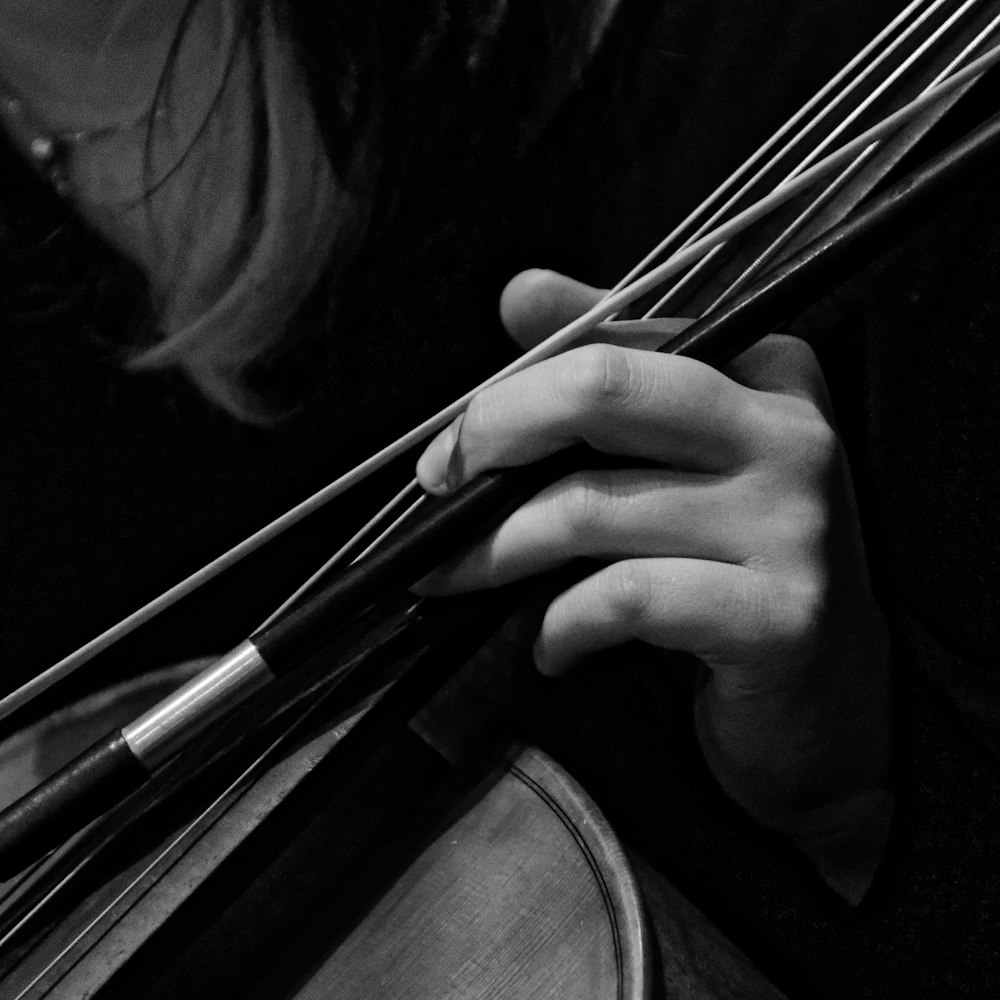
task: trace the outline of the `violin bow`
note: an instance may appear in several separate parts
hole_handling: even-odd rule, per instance
[[[985,156],[995,155],[1000,139],[1000,114],[996,116],[873,201],[872,205],[789,261],[768,273],[768,277],[710,316],[706,316],[669,345],[670,352],[696,356],[710,344],[712,354],[735,355],[758,336],[760,325],[782,319],[815,293],[816,281],[855,269],[859,252],[867,258],[895,233],[902,216],[912,217],[914,191],[921,205],[980,164]],[[111,915],[128,894],[141,889],[183,844],[186,837],[212,821],[237,787],[287,743],[290,733],[300,728],[330,694],[328,690],[311,699],[313,691],[299,692],[308,707],[237,777],[149,863],[147,867],[66,944],[53,963],[71,954],[105,915]],[[51,970],[49,965],[17,996],[23,996]]]
[[[849,266],[851,257],[856,256],[859,238],[876,240],[884,237],[885,227],[895,223],[908,205],[905,191],[899,188],[888,200],[884,197],[867,213],[861,213],[854,222],[828,236],[825,245],[812,247],[808,255],[796,257],[792,263],[772,272],[767,281],[733,302],[722,312],[703,320],[667,347],[672,352],[698,354],[712,344],[711,360],[717,364],[742,350],[768,320],[775,317],[777,287],[796,288],[795,295],[801,298],[816,275],[819,261],[836,261],[835,268]],[[457,513],[438,510],[417,529],[417,542],[394,541],[389,549],[412,546],[403,559],[416,559],[415,579],[434,565],[421,562],[421,544],[427,550],[427,538],[438,539],[430,544],[434,560],[440,560],[440,535],[443,531],[451,541],[454,537],[454,526],[470,520],[481,529],[485,502],[496,518],[495,499],[484,500],[498,487],[490,485],[491,477],[485,477],[484,481],[468,491],[470,500],[463,494],[453,500]],[[315,610],[293,616],[258,636],[265,648],[275,649],[284,645],[286,637],[295,658],[318,639],[303,637],[290,622],[325,618],[331,608],[362,607],[370,603],[363,586],[350,600],[338,595],[348,593],[344,583],[340,581],[307,606]],[[958,170],[970,169],[976,158],[987,154],[996,140],[998,128],[995,120],[940,161],[928,166],[916,183],[907,182],[908,190],[918,190],[922,198]],[[603,303],[599,319],[611,318],[623,306],[661,283],[664,275],[681,266],[672,258],[665,263],[653,267],[640,282],[640,292],[630,286],[626,294],[616,293]],[[935,92],[919,105],[922,109],[951,89],[963,86],[997,60],[997,52],[992,52],[977,60],[946,87]],[[844,162],[873,140],[873,135],[891,131],[892,126],[884,126],[882,131],[868,129],[836,162]],[[388,564],[385,556],[377,553],[361,562],[356,573],[363,579],[369,578],[381,563]],[[689,253],[680,255],[685,263],[697,259],[697,252],[712,241],[701,237],[688,246]],[[558,474],[558,470],[526,476],[529,484],[520,488],[532,491],[546,479]],[[724,236],[713,234],[714,239],[730,238],[736,229],[723,229]],[[898,112],[891,118],[894,126],[906,118],[905,114]],[[495,473],[492,478],[503,481],[511,478],[508,473]],[[744,328],[734,334],[737,320]],[[448,502],[436,502],[439,507],[448,508]],[[804,189],[808,184],[801,182],[796,191]],[[753,214],[754,209],[747,209],[741,215]],[[394,565],[390,571],[394,577],[398,570]],[[363,604],[353,605],[348,602],[358,600]],[[508,484],[500,492],[509,491]]]
[[[637,280],[649,280],[636,294],[641,295],[666,278],[666,273],[658,274],[653,263],[664,256],[680,234],[708,212],[708,216],[679,249],[684,252],[692,251],[692,244],[707,241],[711,226],[759,183],[785,153],[835,113],[839,106],[870,74],[929,23],[949,0],[911,0],[910,4],[781,127],[705,201],[694,210],[673,232],[614,287],[605,301],[433,417],[215,559],[0,700],[0,719],[7,717],[92,660],[104,650],[274,538],[445,426],[483,388],[571,345],[575,339],[615,316],[619,308],[632,300],[627,294]],[[835,164],[808,166],[808,158],[789,183],[797,186],[774,194],[774,202],[760,210],[760,217],[776,204],[795,196]],[[916,47],[921,57],[982,1],[965,0]],[[926,94],[911,105],[911,114],[918,115],[947,92],[963,86],[953,78],[943,83],[936,96]],[[872,130],[867,142],[875,142],[896,130],[906,113],[879,130]],[[890,74],[892,83],[914,63],[913,54]],[[753,223],[758,215],[736,223],[725,238]],[[978,72],[969,72],[968,79],[976,78]],[[699,255],[692,252],[689,264]]]
[[[783,158],[826,119],[948,1],[935,0],[920,9],[925,0],[915,0],[904,10],[698,206],[612,288],[609,294],[621,290],[657,260],[666,259],[672,249],[683,249],[710,230],[711,226],[772,170],[779,167]],[[934,113],[919,116],[894,135],[867,146],[842,169],[741,272],[708,305],[689,303],[685,315],[705,315],[733,297],[770,263],[795,252],[842,220],[870,189],[972,85],[971,81],[937,102]],[[693,265],[644,312],[633,303],[628,314],[642,313],[640,319],[630,321],[616,317],[598,326],[602,339],[644,349],[660,349],[667,341],[666,334],[680,334],[690,321],[671,318],[685,309],[681,293],[725,251],[725,244],[718,244]],[[291,607],[323,577],[337,567],[364,557],[427,500],[415,478],[303,583],[258,628],[265,628]],[[968,0],[939,24],[854,107],[779,183],[779,187],[805,170],[846,128],[922,59],[955,27],[978,0]],[[930,88],[942,82],[982,45],[1000,24],[1000,14],[975,32],[927,82]],[[410,506],[383,529],[382,525],[408,500]],[[381,527],[381,531],[362,550],[361,545]],[[682,243],[677,240],[688,228],[693,230]],[[846,85],[837,92],[837,85],[846,79]],[[865,57],[874,51],[875,57],[865,62]],[[861,70],[851,77],[851,71],[861,65]]]
[[[119,731],[108,734],[45,783],[0,814],[0,873],[21,869],[141,785],[198,734],[255,691],[295,668],[318,652],[336,630],[371,609],[388,592],[399,592],[431,571],[448,549],[470,542],[550,482],[593,462],[593,455],[575,447],[534,465],[484,474],[453,495],[433,502],[420,518],[346,570],[314,596],[254,634],[173,695]],[[873,202],[767,276],[766,280],[698,321],[668,344],[666,351],[721,364],[735,357],[793,311],[822,283],[859,264],[866,253],[912,213],[916,201],[924,202],[991,154],[1000,134],[1000,115]],[[604,309],[617,307],[622,298],[611,297]]]

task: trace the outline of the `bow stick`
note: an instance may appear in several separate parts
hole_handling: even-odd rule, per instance
[[[984,65],[990,61],[990,55],[988,55],[948,80],[945,86],[931,90],[922,97],[882,123],[868,130],[833,157],[828,157],[821,163],[803,173],[802,167],[815,157],[816,152],[810,153],[803,162],[789,176],[794,179],[798,174],[798,185],[803,186],[816,176],[838,166],[842,159],[849,157],[856,148],[870,148],[870,143],[875,137],[893,129],[898,122],[907,118],[939,98],[939,95],[949,91],[954,92],[967,85],[968,81],[975,77]],[[718,245],[735,232],[741,230],[744,226],[757,218],[773,205],[793,196],[801,187],[786,184],[780,192],[741,213],[724,228],[721,234],[707,234],[693,243],[690,237],[682,249],[694,259],[701,253],[701,248],[708,245],[709,241],[714,238]],[[682,252],[661,265],[653,268],[633,285],[632,289],[622,289],[600,305],[606,308],[610,305],[616,306],[621,302],[628,302],[630,294],[641,294],[647,285],[660,279],[672,266],[676,269],[685,263],[685,256]],[[874,59],[875,63],[885,58],[887,54],[900,44],[901,40],[914,30],[934,11],[941,6],[944,0],[937,0],[917,17],[915,21],[880,54]],[[945,21],[943,25],[937,27],[929,39],[925,40],[917,51],[921,53],[926,51],[928,44],[940,38],[945,30],[954,23],[961,12],[970,9],[977,0],[967,0],[964,4]],[[772,146],[779,137],[799,122],[805,109],[790,120],[750,161],[750,165]],[[843,98],[842,93],[826,104],[814,121],[799,132],[792,141],[791,145],[808,129],[814,127],[815,121],[820,120]],[[858,63],[860,54],[838,76],[831,84],[824,88],[810,104],[814,104],[828,93],[836,80],[842,78],[850,68]],[[899,23],[907,12],[904,12],[863,51],[871,52],[878,42],[888,36],[891,27]],[[339,491],[338,487],[346,488],[345,480],[362,471],[363,467],[339,481],[323,492],[332,495]],[[500,373],[497,377],[501,377],[541,355],[540,350],[536,355],[523,358],[518,364]],[[446,421],[468,397],[467,396],[437,418],[440,423]],[[575,327],[579,328],[588,317],[584,317],[576,324],[572,324],[558,335],[556,339],[563,335],[565,341],[569,339],[566,335],[571,333]],[[845,122],[854,120],[860,112],[856,108],[836,127],[835,132],[842,131]],[[232,664],[225,673],[235,676],[240,674],[242,667]],[[545,353],[551,353],[563,344],[550,342],[541,349],[549,348]],[[898,67],[889,75],[889,81],[896,79],[900,75],[902,67]],[[731,177],[729,184],[746,172],[746,166]],[[916,57],[912,54],[903,62],[903,67],[911,65]],[[50,682],[55,679],[50,671],[48,676],[43,676],[40,680]],[[744,190],[751,186],[755,178],[751,178],[740,190]],[[868,96],[862,103],[862,108],[871,103],[872,97]],[[857,78],[844,91],[849,91],[857,85]],[[918,8],[918,3],[912,3],[907,11]],[[872,67],[868,66],[860,76],[863,76],[870,72]],[[405,441],[397,443],[397,448],[405,447]],[[24,697],[28,697],[28,691],[18,692]],[[704,231],[706,223],[694,235]],[[878,90],[885,90],[886,82]],[[825,148],[825,141],[817,148]],[[951,66],[942,71],[946,74]],[[726,204],[731,204],[733,197]],[[374,461],[381,457],[376,455]],[[299,510],[306,505],[300,505]],[[760,175],[760,170],[755,177]],[[713,219],[720,213],[717,212]]]
[[[677,345],[671,345],[673,347]],[[744,308],[745,308],[745,307],[744,306]],[[746,315],[746,314],[745,313],[745,315]]]
[[[440,562],[442,552],[470,541],[550,482],[595,460],[587,449],[573,448],[531,466],[483,474],[452,496],[432,502],[423,517],[343,573],[314,597],[249,638],[176,694],[119,731],[109,734],[35,791],[0,814],[0,875],[20,869],[148,780],[157,767],[239,701],[310,657],[329,640],[332,631],[367,611],[389,591],[400,591],[425,575]],[[791,314],[815,291],[817,283],[828,284],[859,265],[905,222],[914,220],[914,210],[991,157],[1000,139],[999,114],[961,141],[891,188],[856,215],[770,274],[760,285],[696,323],[666,346],[666,351],[718,364],[730,360]]]
[[[84,646],[0,700],[0,719],[10,715],[112,644],[305,517],[440,429],[464,408],[476,392],[518,370],[562,350],[664,280],[754,223],[769,211],[800,193],[822,176],[839,168],[856,154],[975,78],[996,60],[997,53],[987,54],[951,76],[837,151],[790,179],[786,185],[729,221],[714,234],[699,230],[703,235],[681,248],[688,257],[673,256],[624,287],[618,287],[592,310],[424,423],[213,561]],[[826,97],[831,88],[882,42],[909,12],[919,7],[916,0],[875,39],[747,162],[752,165],[798,124],[805,112]],[[713,220],[759,179],[763,167],[714,215]],[[793,143],[830,112],[834,102],[829,102],[810,125],[793,136]],[[936,0],[906,31],[912,31],[946,0]],[[723,184],[723,193],[746,172],[746,165]],[[643,269],[661,250],[662,244],[630,274]],[[959,11],[970,9],[978,0],[966,0]]]

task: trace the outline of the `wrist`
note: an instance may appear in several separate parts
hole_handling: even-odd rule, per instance
[[[731,697],[733,689],[710,684],[701,691],[696,708],[696,725],[704,758],[725,794],[759,824],[781,835],[807,858],[830,887],[855,904],[870,886],[884,850],[894,809],[890,773],[892,734],[887,642],[882,628],[871,634],[861,656],[858,646],[837,656],[828,656],[807,671],[797,672],[792,680],[771,690],[743,691],[742,697]]]

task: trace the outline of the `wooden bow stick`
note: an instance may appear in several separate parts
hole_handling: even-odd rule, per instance
[[[468,543],[548,483],[594,460],[593,454],[574,447],[531,466],[483,474],[451,496],[437,500],[420,521],[347,570],[314,597],[249,638],[175,694],[120,730],[106,735],[46,783],[0,814],[0,876],[15,872],[137,788],[192,739],[252,693],[298,667],[340,630],[390,593],[404,589],[435,567],[449,547]],[[702,319],[666,346],[669,352],[719,364],[740,353],[816,291],[817,280],[824,284],[852,269],[902,221],[914,219],[914,198],[923,203],[993,154],[1000,139],[999,115],[860,210],[852,219],[806,249],[726,307]]]
[[[713,341],[717,347],[724,342],[727,327],[731,332],[740,325],[760,331],[776,318],[770,291],[780,282],[798,284],[799,292],[803,294],[803,287],[811,282],[810,274],[815,260],[840,258],[840,263],[855,255],[856,243],[851,242],[854,238],[844,239],[847,230],[841,230],[824,244],[813,248],[811,253],[793,262],[794,266],[786,267],[748,295],[743,296],[720,314],[697,325],[682,342],[670,344],[672,349],[690,350],[707,339]],[[975,142],[993,142],[1000,128],[996,122],[992,122]],[[888,206],[899,198],[881,199],[878,207],[892,214]],[[741,333],[729,348],[735,352],[745,333]],[[964,157],[964,153],[960,149],[952,159]],[[643,326],[641,322],[634,327],[642,331]],[[859,225],[865,222],[863,218],[857,221]],[[618,326],[618,321],[612,320],[612,324]],[[957,85],[954,93],[962,87]]]
[[[0,719],[10,715],[118,640],[362,480],[447,425],[480,390],[536,362],[563,351],[680,272],[845,164],[869,147],[973,81],[1000,60],[1000,46],[992,48],[836,150],[790,178],[776,190],[691,241],[664,260],[614,290],[591,309],[471,391],[359,465],[90,642],[0,700]]]

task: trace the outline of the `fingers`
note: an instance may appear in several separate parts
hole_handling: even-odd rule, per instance
[[[417,476],[425,490],[442,495],[487,469],[527,464],[578,442],[624,457],[636,457],[700,471],[719,472],[735,470],[767,435],[767,421],[758,419],[770,403],[753,399],[759,393],[813,401],[829,416],[822,376],[810,349],[792,337],[769,337],[729,365],[728,377],[691,360],[599,345],[582,348],[536,365],[479,394],[466,413],[434,440],[417,463]],[[535,269],[523,272],[509,282],[501,298],[501,314],[510,332],[528,347],[581,313],[601,297],[600,291],[553,272]],[[772,405],[771,424],[781,423],[782,416]]]
[[[747,498],[734,496],[739,487],[727,478],[706,477],[673,470],[643,469],[578,473],[555,483],[524,504],[491,535],[423,580],[418,591],[426,595],[441,595],[501,585],[557,567],[577,557],[616,559],[638,556],[676,556],[739,563],[751,554],[754,539],[746,527]]]
[[[417,475],[425,490],[441,494],[487,469],[527,464],[580,441],[609,454],[641,458],[701,471],[718,472],[738,467],[751,449],[759,421],[754,394],[710,367],[693,360],[595,344],[540,362],[477,395],[462,419],[433,441],[418,462]]]
[[[712,667],[758,665],[762,677],[810,630],[823,580],[816,554],[825,551],[827,497],[840,460],[822,376],[811,350],[799,340],[772,335],[731,363],[723,373],[691,359],[595,344],[541,362],[480,393],[462,416],[432,442],[418,463],[418,477],[427,491],[445,494],[485,470],[527,464],[580,441],[606,453],[659,464],[659,468],[583,472],[551,486],[514,513],[489,538],[421,582],[421,592],[441,594],[493,586],[531,575],[584,555],[613,562],[556,599],[548,610],[535,651],[541,670],[557,675],[588,654],[635,639],[692,653]],[[528,271],[511,280],[500,303],[503,320],[515,338],[528,347],[589,308],[602,293],[551,272]]]
[[[508,332],[523,349],[530,348],[593,306],[605,293],[601,290],[549,270],[529,269],[513,277],[502,292],[500,303],[501,318]],[[728,375],[744,385],[760,391],[790,394],[825,402],[827,395],[824,379],[812,348],[798,338],[773,333],[751,347],[728,365],[725,370]]]
[[[556,599],[546,613],[534,652],[539,670],[553,677],[563,674],[584,657],[635,639],[663,648],[691,652],[711,667],[724,667],[735,661],[748,665],[772,642],[771,626],[774,616],[762,577],[742,567],[691,559],[635,559],[617,562],[577,584]],[[725,676],[717,676],[716,684],[725,684]]]
[[[500,300],[501,319],[510,336],[524,349],[529,349],[585,312],[603,296],[604,292],[552,271],[532,268],[517,275],[505,287]]]

